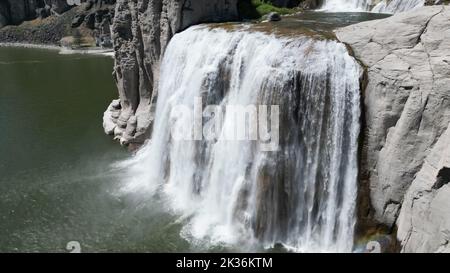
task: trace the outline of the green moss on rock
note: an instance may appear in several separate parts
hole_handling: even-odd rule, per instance
[[[256,19],[261,17],[271,12],[276,12],[282,15],[295,13],[300,10],[297,8],[283,8],[274,6],[269,0],[241,0],[238,5],[239,12],[240,16],[244,19]]]

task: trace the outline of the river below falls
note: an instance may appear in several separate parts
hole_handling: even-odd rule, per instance
[[[110,57],[85,55],[59,55],[57,51],[37,49],[0,47],[0,232],[0,252],[66,252],[67,242],[78,241],[84,252],[128,251],[144,251],[155,252],[192,250],[188,243],[179,236],[180,227],[175,218],[162,211],[158,201],[139,200],[119,194],[121,185],[119,171],[115,169],[113,163],[130,156],[125,150],[103,133],[102,114],[111,100],[118,96],[111,75],[113,61]]]
[[[66,248],[69,242],[78,242],[83,252],[150,252],[227,251],[232,249],[199,245],[193,245],[180,236],[184,220],[167,212],[162,201],[157,198],[149,199],[121,192],[125,179],[115,164],[132,155],[103,133],[102,116],[109,103],[118,96],[111,74],[114,60],[105,56],[83,55],[61,55],[55,50],[7,47],[0,47],[0,252],[69,252]],[[363,15],[308,13],[278,23],[280,27],[292,29],[300,25],[328,31],[334,27],[384,17],[371,14]],[[319,19],[322,23],[314,24]]]

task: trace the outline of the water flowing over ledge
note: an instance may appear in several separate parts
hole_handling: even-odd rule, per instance
[[[416,8],[424,6],[425,2],[424,0],[393,0],[388,2],[384,1],[381,2],[376,5],[372,10],[372,12],[385,13],[392,13],[403,12],[415,9]]]
[[[267,34],[245,30],[228,30],[196,26],[174,36],[167,49],[162,64],[153,138],[134,158],[124,163],[128,170],[128,180],[123,191],[149,196],[159,192],[166,197],[168,206],[186,219],[183,235],[193,241],[207,241],[214,244],[222,243],[245,246],[261,244],[267,248],[279,243],[296,251],[330,251],[347,252],[352,250],[355,219],[354,215],[357,186],[357,141],[359,133],[360,104],[359,87],[360,67],[348,53],[344,45],[334,41],[317,40],[307,37],[282,38]],[[264,152],[257,141],[174,141],[170,135],[174,128],[188,122],[185,117],[172,115],[173,106],[183,105],[193,108],[194,97],[202,97],[206,104],[227,105],[280,105],[279,151]],[[223,134],[233,120],[233,116],[225,112]]]
[[[379,13],[395,13],[402,12],[414,9],[420,7],[424,6],[425,2],[424,0],[384,0],[380,1],[372,0],[324,0],[323,4],[321,9],[328,11],[337,12],[356,12],[369,11]]]

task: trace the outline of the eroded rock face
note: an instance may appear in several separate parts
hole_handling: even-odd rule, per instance
[[[433,158],[438,155],[430,155],[431,150],[447,128],[450,121],[450,6],[434,6],[422,8],[408,13],[402,13],[386,19],[366,22],[344,28],[337,31],[338,38],[352,47],[355,56],[367,67],[367,87],[364,93],[365,121],[364,139],[362,151],[361,178],[370,185],[370,197],[373,208],[373,215],[377,221],[393,226],[396,221],[404,200],[407,207],[410,194],[404,197],[412,183],[419,184],[435,182],[437,174],[429,175],[417,174],[422,168],[429,169],[425,160],[428,156]],[[403,230],[400,236],[404,243],[405,250],[411,251],[422,250],[415,245],[409,244],[404,234],[410,228],[403,226],[406,220],[402,220],[399,228]],[[449,215],[437,210],[433,214],[447,217],[446,222],[450,220]],[[448,150],[440,149],[440,157],[448,156]],[[412,212],[405,211],[403,215],[419,213],[419,209]],[[429,211],[436,209],[430,205]]]
[[[36,0],[3,0],[1,5],[4,7],[0,8],[2,14],[1,16],[7,19],[3,25],[12,24],[17,24],[27,19],[34,17],[34,11],[36,7]]]
[[[89,0],[84,3],[83,7],[84,11],[78,14],[72,23],[72,28],[76,28],[83,24],[88,28],[94,31],[93,35],[96,41],[96,45],[105,48],[112,48],[111,31],[111,27],[114,15],[115,7],[116,0]]]
[[[50,7],[52,12],[56,14],[60,14],[63,13],[71,8],[71,5],[69,5],[67,0],[45,0],[45,5]]]
[[[405,196],[398,222],[398,239],[402,242],[404,252],[450,252],[450,155],[450,128],[448,128],[445,133],[441,136],[429,155],[426,158],[422,167]]]
[[[98,23],[102,23],[103,16],[107,15],[113,18],[113,14],[109,12],[113,10],[116,0],[78,0],[80,1],[72,0],[0,0],[0,27],[10,24],[16,25],[22,23],[23,21],[30,20],[37,18],[43,18],[52,15],[60,15],[65,12],[78,5],[83,5],[86,12],[79,15],[81,16],[92,15],[92,29],[95,27],[99,28]],[[109,19],[112,21],[112,18],[106,18]]]
[[[51,12],[56,14],[60,14],[70,9],[72,5],[69,5],[67,0],[0,0],[0,27],[10,24],[19,24],[24,21],[33,19],[39,16],[42,10],[46,8]]]
[[[111,105],[106,112],[104,118],[104,125],[106,133],[112,134],[123,144],[141,144],[149,137],[153,116],[153,106],[157,96],[157,87],[160,59],[169,41],[174,34],[194,24],[205,22],[219,22],[237,19],[237,0],[198,0],[194,1],[170,0],[157,1],[153,0],[117,0],[113,29],[113,40],[115,52],[115,61],[114,76],[118,87],[120,99],[120,106]]]

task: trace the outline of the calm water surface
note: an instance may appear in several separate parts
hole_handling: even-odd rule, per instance
[[[40,251],[67,252],[66,246],[69,241],[79,241],[84,252],[123,251],[147,251],[151,252],[168,251],[191,251],[189,244],[179,236],[180,226],[175,219],[162,212],[158,201],[140,200],[120,193],[121,183],[120,172],[111,165],[129,156],[127,152],[103,133],[102,115],[111,100],[118,96],[111,76],[113,61],[109,57],[86,55],[59,55],[56,51],[33,49],[0,47],[0,252],[35,252]]]

